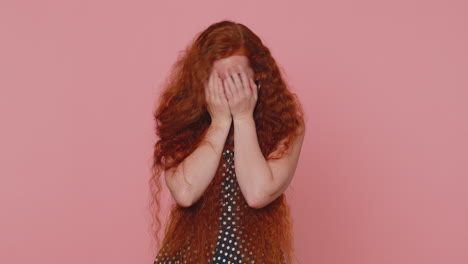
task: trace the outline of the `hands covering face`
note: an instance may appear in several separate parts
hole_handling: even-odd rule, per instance
[[[234,121],[253,117],[253,111],[257,102],[258,94],[257,86],[251,78],[249,78],[247,74],[240,65],[236,65],[238,66],[233,68],[229,68],[224,72],[225,79],[222,80],[222,88],[224,91],[224,95],[227,101],[232,117]]]

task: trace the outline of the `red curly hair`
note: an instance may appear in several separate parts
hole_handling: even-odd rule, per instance
[[[181,263],[208,263],[219,231],[212,227],[218,220],[221,210],[219,198],[221,177],[221,159],[217,173],[200,199],[190,207],[181,207],[176,203],[172,204],[167,225],[164,231],[162,245],[160,240],[161,222],[159,218],[161,184],[160,177],[164,171],[179,164],[199,146],[211,121],[204,95],[205,84],[209,77],[214,61],[233,55],[244,55],[248,58],[249,64],[261,86],[258,95],[258,101],[253,113],[260,147],[265,159],[279,159],[299,133],[303,133],[304,125],[303,111],[296,95],[289,91],[280,71],[268,48],[264,46],[260,38],[244,25],[227,19],[213,24],[197,35],[183,53],[179,56],[163,86],[163,90],[154,114],[158,139],[154,146],[152,173],[149,183],[151,196],[149,206],[152,218],[151,233],[159,248],[159,256],[175,256],[178,251],[190,248],[192,253],[182,255]],[[246,253],[245,262],[270,263],[292,263],[293,257],[297,259],[294,253],[292,222],[289,206],[284,193],[275,200],[263,208],[250,208],[242,197],[240,209],[243,216],[241,221],[244,226],[242,232],[247,241],[244,248],[252,252]],[[232,136],[233,125],[228,135]],[[270,155],[276,150],[276,157]]]

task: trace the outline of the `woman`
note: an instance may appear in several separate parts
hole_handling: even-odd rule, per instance
[[[294,256],[292,225],[289,208],[284,192],[292,179],[296,168],[305,132],[303,112],[295,94],[291,93],[283,80],[279,69],[269,50],[251,30],[242,24],[224,20],[210,26],[199,34],[183,55],[179,57],[165,86],[155,113],[156,131],[159,138],[154,148],[153,174],[150,180],[152,198],[150,208],[153,218],[153,234],[160,248],[153,263],[291,263]],[[158,198],[161,190],[160,175],[164,172],[166,185],[175,201],[171,208],[162,244],[159,239],[161,224],[159,217],[160,202]]]

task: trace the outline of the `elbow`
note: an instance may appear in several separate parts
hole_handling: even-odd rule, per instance
[[[193,203],[190,202],[185,200],[179,200],[175,202],[181,207],[187,208],[188,207],[192,206]]]
[[[177,204],[178,205],[182,207],[189,207],[193,205],[193,200],[191,196],[187,186],[184,187],[178,186],[180,188],[174,188],[173,186],[169,185],[168,184],[169,190],[173,199]]]
[[[260,209],[264,206],[261,206],[257,203],[248,203],[248,206],[255,209]]]
[[[266,204],[259,202],[247,202],[248,206],[255,209],[260,209],[266,206]]]
[[[267,206],[269,204],[275,199],[277,195],[272,194],[272,188],[275,186],[273,182],[272,175],[270,178],[270,182],[266,183],[263,182],[255,184],[250,184],[250,189],[246,190],[247,195],[244,196],[247,203],[249,207],[256,209],[260,209]]]
[[[252,195],[246,199],[246,201],[249,207],[257,209],[261,209],[261,208],[265,207],[278,198],[279,195],[281,195],[281,192],[273,194],[268,193],[264,190],[256,193],[256,195]]]
[[[246,201],[249,207],[256,209],[260,209],[266,206],[267,205],[264,201],[267,199],[263,199],[260,195],[253,196],[255,195],[251,195]]]
[[[166,172],[165,176],[167,186],[170,192],[173,199],[177,204],[178,205],[182,207],[189,207],[193,205],[193,197],[191,189],[189,185],[181,184],[180,181],[177,180],[175,172]]]
[[[190,194],[190,192],[186,189],[182,191],[179,196],[176,200],[176,202],[179,206],[184,207],[189,207],[193,205],[194,204],[194,200]]]

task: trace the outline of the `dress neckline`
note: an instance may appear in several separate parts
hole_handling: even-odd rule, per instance
[[[228,145],[233,145],[234,141],[234,135],[232,134],[230,135],[228,135],[226,142]]]
[[[233,150],[234,148],[234,140],[232,136],[231,136],[226,139],[226,140],[224,149],[227,150]]]

